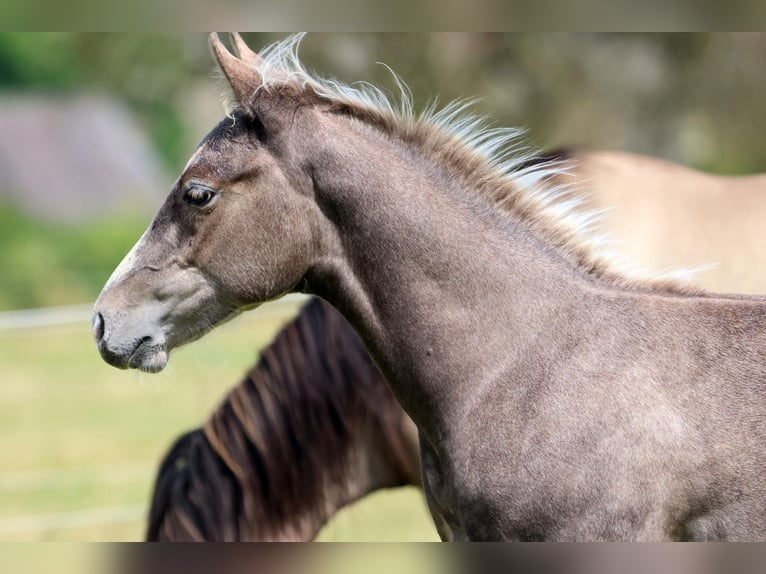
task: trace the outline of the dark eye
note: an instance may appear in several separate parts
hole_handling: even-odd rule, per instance
[[[183,200],[189,204],[198,207],[202,207],[208,205],[214,198],[216,194],[210,189],[203,187],[195,186],[187,189],[183,195]]]

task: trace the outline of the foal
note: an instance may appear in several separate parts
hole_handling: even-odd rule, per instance
[[[415,116],[408,98],[399,110],[374,86],[352,87],[312,76],[301,67],[292,38],[255,55],[235,36],[240,58],[231,55],[214,34],[210,46],[240,106],[202,141],[147,231],[114,272],[94,306],[93,333],[103,359],[117,367],[157,372],[166,366],[169,352],[240,312],[291,291],[316,293],[340,310],[363,339],[397,399],[419,428],[425,494],[440,535],[446,540],[558,540],[765,539],[766,531],[766,299],[753,297],[713,295],[658,281],[636,281],[615,270],[599,253],[575,201],[567,193],[546,186],[552,166],[517,169],[526,158],[510,156],[516,132],[486,128],[457,105]]]
[[[163,460],[157,477],[149,517],[147,541],[310,541],[336,511],[377,489],[420,484],[416,429],[394,400],[357,335],[337,311],[317,298],[303,308],[297,318],[280,332],[242,383],[235,387],[201,429],[195,429],[179,438]]]

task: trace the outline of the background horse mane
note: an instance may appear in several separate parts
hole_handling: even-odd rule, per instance
[[[351,86],[337,80],[322,78],[305,70],[297,52],[305,34],[296,34],[268,46],[255,55],[236,34],[233,39],[241,58],[255,69],[263,81],[257,90],[277,91],[296,99],[307,99],[309,103],[326,103],[334,112],[352,117],[393,135],[422,151],[432,163],[439,165],[490,205],[499,215],[513,222],[523,222],[533,229],[543,241],[556,247],[560,254],[585,271],[615,284],[643,290],[702,294],[684,281],[690,273],[684,270],[651,275],[636,268],[615,249],[609,236],[600,232],[601,211],[589,209],[587,201],[570,172],[572,167],[563,156],[547,156],[525,146],[521,140],[525,130],[517,128],[494,127],[491,119],[469,113],[473,100],[456,100],[438,110],[435,99],[419,113],[415,111],[411,90],[391,71],[399,91],[398,98],[393,98],[382,89],[366,82],[358,82]],[[228,113],[233,113],[239,104],[233,99],[227,106]]]
[[[316,298],[303,308],[298,317],[281,331],[243,382],[233,389],[203,427],[182,435],[165,457],[159,469],[149,516],[147,540],[238,540],[311,539],[337,508],[377,488],[419,483],[419,469],[414,436],[402,436],[414,428],[398,406],[355,332],[333,308]]]

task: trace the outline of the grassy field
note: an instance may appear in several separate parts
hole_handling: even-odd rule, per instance
[[[114,369],[100,361],[87,324],[0,332],[0,469],[0,541],[140,540],[143,534],[145,512],[155,468],[171,441],[180,433],[201,423],[222,397],[227,388],[236,383],[257,357],[257,350],[270,342],[277,330],[294,315],[297,305],[285,303],[248,314],[191,345],[176,352],[167,370],[157,376]],[[321,534],[320,540],[432,540],[436,538],[418,489],[401,489],[378,493],[341,512]]]

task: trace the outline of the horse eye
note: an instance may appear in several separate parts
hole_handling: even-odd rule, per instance
[[[184,192],[183,199],[188,204],[198,207],[202,207],[210,203],[215,196],[215,193],[210,189],[199,187],[191,187]]]

